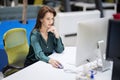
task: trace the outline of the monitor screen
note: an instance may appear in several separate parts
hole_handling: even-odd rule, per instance
[[[98,18],[100,19],[96,19],[86,20],[79,23],[77,31],[77,46],[76,61],[76,66],[80,66],[79,65],[87,63],[89,61],[93,61],[97,59],[98,57],[97,51],[98,47],[98,42],[102,40],[103,40],[106,45],[107,30],[108,20],[107,18]]]
[[[106,55],[106,59],[109,60],[113,60],[115,58],[120,58],[120,20],[109,20],[108,34],[107,41]]]

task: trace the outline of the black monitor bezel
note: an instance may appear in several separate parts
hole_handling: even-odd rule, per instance
[[[116,25],[120,25],[120,20],[114,20],[114,19],[110,19],[108,23],[108,32],[107,32],[107,44],[106,44],[106,60],[113,61],[115,58],[120,58],[120,53],[118,57],[118,53],[113,56],[110,55],[110,50],[109,49],[110,49],[110,39],[111,39],[111,32],[113,27],[118,27],[118,26],[116,26]],[[115,25],[113,26],[113,25]],[[120,26],[119,27],[120,27]],[[116,55],[117,55],[117,56]]]

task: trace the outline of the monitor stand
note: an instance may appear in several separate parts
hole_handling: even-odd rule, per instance
[[[110,61],[107,61],[105,58],[105,44],[103,40],[99,41],[98,40],[98,45],[99,53],[101,61],[102,66],[98,67],[98,71],[102,71],[102,72],[106,71],[110,69],[111,65]]]

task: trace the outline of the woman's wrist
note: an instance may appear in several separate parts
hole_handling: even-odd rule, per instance
[[[60,37],[58,33],[56,31],[55,36],[58,40],[59,38]]]
[[[54,29],[53,33],[58,40],[59,36],[59,35],[56,29]]]

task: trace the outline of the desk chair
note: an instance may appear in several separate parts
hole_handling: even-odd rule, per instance
[[[34,0],[34,5],[43,5],[43,0]]]
[[[29,48],[26,35],[26,30],[22,28],[14,28],[9,30],[4,34],[3,38],[4,48],[8,57],[8,65],[4,67],[2,71],[5,77],[23,68],[24,68],[24,63],[27,53],[28,55]]]

